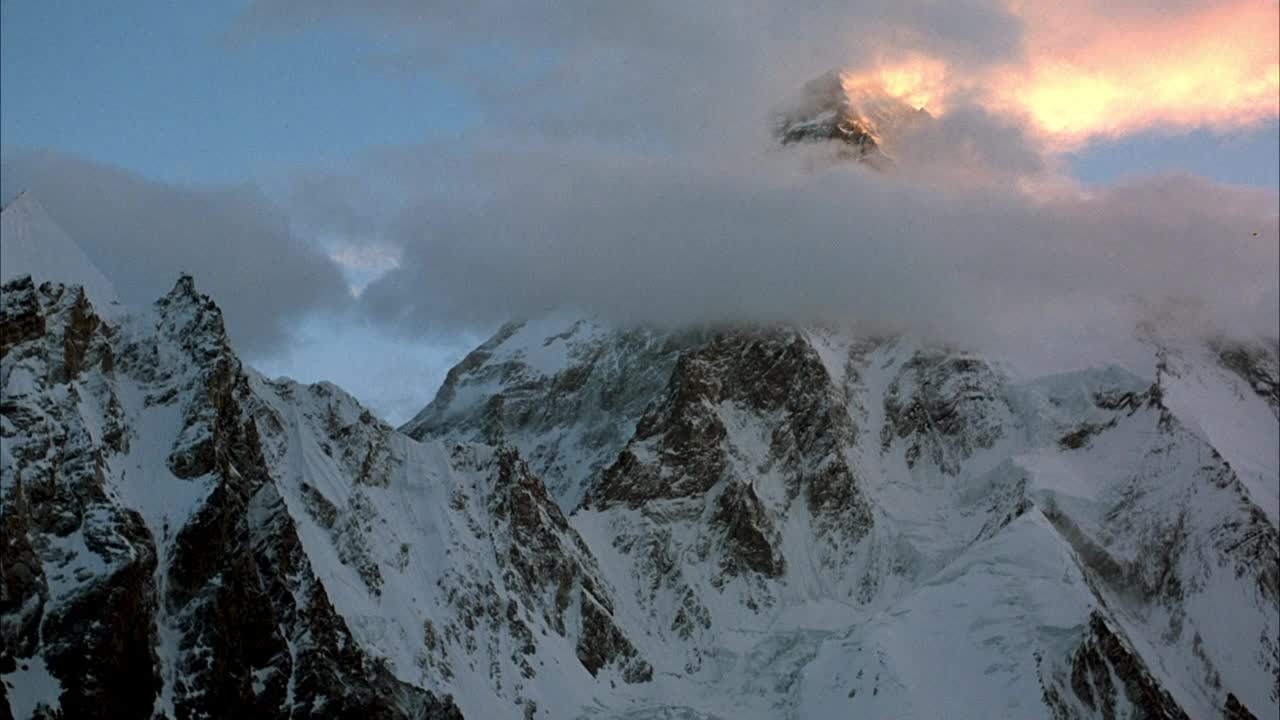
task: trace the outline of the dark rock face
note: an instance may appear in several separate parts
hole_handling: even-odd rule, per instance
[[[1090,619],[1088,631],[1082,645],[1076,650],[1072,664],[1071,689],[1079,700],[1093,713],[1108,720],[1120,717],[1132,717],[1144,720],[1190,720],[1189,716],[1153,677],[1143,661],[1132,649],[1128,642],[1119,636],[1102,616],[1096,613]],[[1123,700],[1132,708],[1131,714],[1118,714],[1117,706]],[[1119,688],[1114,681],[1113,677],[1119,680]]]
[[[711,521],[717,526],[724,528],[726,552],[721,560],[721,570],[728,575],[738,575],[751,571],[767,577],[780,577],[785,571],[785,560],[775,548],[776,532],[766,535],[772,528],[761,502],[749,484],[735,484],[726,488],[716,501],[716,509]]]
[[[638,422],[634,438],[591,494],[590,504],[603,508],[619,502],[635,506],[653,500],[702,496],[728,472],[727,428],[717,409],[726,403],[776,422],[769,444],[769,454],[780,463],[788,463],[787,493],[791,498],[806,490],[818,498],[812,502],[818,508],[829,488],[812,486],[828,478],[803,471],[800,460],[838,460],[829,456],[853,437],[854,430],[819,359],[809,345],[794,331],[740,331],[719,334],[711,342],[681,354],[662,399]],[[651,444],[658,463],[640,463],[630,445]]]
[[[69,385],[86,366],[107,357],[107,334],[87,304],[82,291],[46,284],[36,290],[28,278],[4,285],[0,332],[6,340],[5,363],[30,368],[35,386],[66,386],[67,394],[42,394],[35,403],[8,396],[0,407],[5,432],[0,439],[16,461],[12,476],[4,478],[0,544],[4,558],[0,591],[0,666],[10,667],[40,651],[51,671],[62,680],[61,707],[70,716],[147,717],[160,684],[154,660],[156,593],[151,579],[157,563],[155,543],[137,513],[118,506],[104,491],[104,456],[113,450],[97,438],[77,409],[78,393],[97,397],[102,388]],[[15,432],[32,426],[46,429],[38,433]],[[92,575],[85,570],[97,564],[102,568]],[[75,548],[74,538],[82,539],[83,551]]]
[[[978,450],[991,447],[1003,434],[1002,416],[1006,414],[1001,390],[1003,382],[987,363],[978,359],[927,352],[917,354],[907,362],[889,387],[885,400],[885,423],[881,432],[882,447],[887,450],[896,439],[904,443],[906,463],[911,468],[923,458],[929,460],[945,474],[957,475],[962,462]],[[1063,442],[1072,443],[1079,441],[1071,435]]]
[[[652,681],[653,669],[647,662],[636,658],[636,651],[614,622],[611,614],[590,593],[582,593],[580,611],[582,619],[581,635],[577,647],[577,655],[582,664],[592,675],[596,675],[602,667],[613,662],[622,663],[624,681],[631,683]]]
[[[252,551],[265,582],[259,592],[266,611],[275,615],[280,636],[292,650],[293,706],[279,705],[272,712],[300,717],[390,718],[428,718],[444,720],[461,720],[461,714],[448,698],[442,700],[425,691],[397,680],[385,663],[364,654],[333,607],[322,586],[309,569],[307,557],[277,493],[269,484],[253,498],[249,514],[271,519],[266,524],[253,528],[251,535]],[[284,676],[269,676],[281,684],[281,693],[289,676],[287,663]],[[287,654],[280,661],[290,662]]]
[[[680,353],[666,387],[637,424],[633,438],[588,494],[583,507],[599,510],[624,507],[640,513],[643,523],[620,530],[614,545],[635,559],[637,572],[650,579],[641,603],[658,603],[661,595],[682,598],[669,625],[676,637],[690,642],[712,626],[711,615],[698,596],[705,591],[687,578],[675,558],[687,554],[714,562],[719,571],[710,580],[712,589],[726,590],[736,577],[746,582],[735,590],[745,607],[755,612],[776,602],[767,581],[782,577],[788,570],[780,529],[786,518],[799,513],[817,532],[819,552],[801,559],[836,567],[849,547],[867,534],[872,526],[871,511],[845,455],[856,434],[843,397],[807,338],[798,329],[744,329],[724,330]],[[666,523],[676,520],[699,528],[700,541],[688,546],[676,541]],[[700,652],[691,650],[688,668],[700,666]]]
[[[5,295],[3,302],[3,323],[0,327],[0,358],[4,357],[13,346],[44,335],[45,329],[45,320],[35,286],[30,276],[26,276],[4,285]]]
[[[1229,693],[1224,708],[1223,716],[1225,720],[1258,720],[1257,716],[1248,710],[1238,699],[1233,693]]]
[[[4,286],[0,330],[5,340],[5,373],[26,372],[32,379],[2,405],[5,446],[16,463],[3,479],[0,587],[1,665],[8,669],[39,653],[61,685],[60,709],[65,717],[150,718],[170,702],[175,717],[460,717],[450,702],[399,682],[359,650],[313,574],[264,462],[255,425],[246,413],[247,380],[227,341],[219,310],[184,277],[155,307],[156,326],[123,334],[97,317],[81,290],[21,281]],[[145,407],[174,406],[182,424],[167,462],[173,477],[153,479],[158,483],[207,483],[212,490],[180,526],[152,527],[112,489],[131,440],[117,383],[126,379],[148,389]],[[174,638],[176,656],[160,658],[161,634]]]

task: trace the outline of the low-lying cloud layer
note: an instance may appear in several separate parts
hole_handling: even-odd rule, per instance
[[[1039,330],[1054,322],[1120,324],[1130,329],[1153,306],[1196,304],[1218,327],[1274,334],[1276,325],[1277,201],[1273,191],[1224,187],[1192,177],[1168,177],[1088,190],[1054,184],[945,182],[920,177],[905,166],[884,175],[855,165],[823,163],[819,154],[790,148],[725,159],[630,155],[574,142],[536,147],[495,141],[469,157],[462,185],[488,188],[483,202],[444,204],[428,198],[399,218],[397,236],[408,248],[399,268],[368,288],[365,297],[377,316],[422,328],[480,325],[565,304],[625,320],[665,323],[765,320],[853,321],[876,330],[913,330],[963,338],[977,333]],[[974,135],[944,136],[931,141],[955,141],[966,162],[983,152]],[[423,174],[433,173],[442,151],[423,149]]]

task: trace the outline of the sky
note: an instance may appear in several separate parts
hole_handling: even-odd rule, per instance
[[[250,0],[210,3],[3,0],[0,4],[0,201],[29,189],[132,303],[150,302],[184,269],[224,307],[230,332],[247,360],[266,373],[335,381],[395,423],[405,420],[429,401],[449,367],[507,319],[567,306],[622,322],[817,321],[935,334],[951,342],[1024,336],[1035,329],[1131,328],[1143,315],[1176,307],[1229,332],[1276,334],[1280,95],[1280,11],[1275,0],[1085,0],[1068,4],[1042,0],[725,0],[622,3],[479,0],[448,8],[406,0]],[[834,161],[819,148],[778,148],[768,129],[809,79],[840,68],[847,83],[926,109],[934,120],[898,139],[895,168],[883,173]]]

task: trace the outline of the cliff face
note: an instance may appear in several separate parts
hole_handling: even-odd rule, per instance
[[[562,481],[584,489],[581,500],[559,498],[615,592],[622,625],[658,676],[681,677],[684,690],[632,703],[649,710],[712,718],[722,713],[692,689],[706,687],[741,716],[857,714],[980,717],[991,707],[1016,717],[1192,717],[1275,707],[1280,698],[1277,656],[1277,429],[1267,383],[1277,367],[1269,346],[1179,343],[1138,336],[1118,356],[1145,356],[1150,364],[1100,365],[1064,374],[1014,378],[999,359],[898,338],[858,338],[805,328],[738,328],[649,339],[667,372],[665,383],[643,383],[649,399],[642,412],[627,414],[630,439],[610,444],[611,463],[570,463]],[[565,386],[609,388],[630,355],[624,343],[596,342],[589,366],[568,355],[558,364],[537,353],[565,336],[557,331],[538,341],[517,324],[455,370],[428,415],[468,419],[512,401],[531,409],[557,407]],[[486,415],[486,432],[526,449],[560,445],[604,414],[597,395],[572,395],[576,411],[539,426],[525,413]],[[467,422],[409,426],[422,437],[454,437]]]
[[[0,541],[5,559],[0,596],[1,663],[9,709],[16,717],[61,712],[63,717],[169,717],[290,716],[349,717],[457,716],[450,703],[402,682],[357,646],[315,575],[281,500],[248,409],[252,404],[248,376],[229,347],[218,309],[185,278],[150,310],[111,323],[101,320],[80,288],[18,280],[4,285],[0,329],[3,340],[3,520]]]

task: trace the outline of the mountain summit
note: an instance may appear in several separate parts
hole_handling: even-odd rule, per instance
[[[908,126],[932,119],[930,113],[888,93],[878,84],[860,80],[843,71],[833,70],[809,82],[803,87],[799,101],[775,118],[774,134],[782,144],[835,142],[838,156],[859,160],[876,169],[885,169],[892,164],[891,147],[895,135]]]

